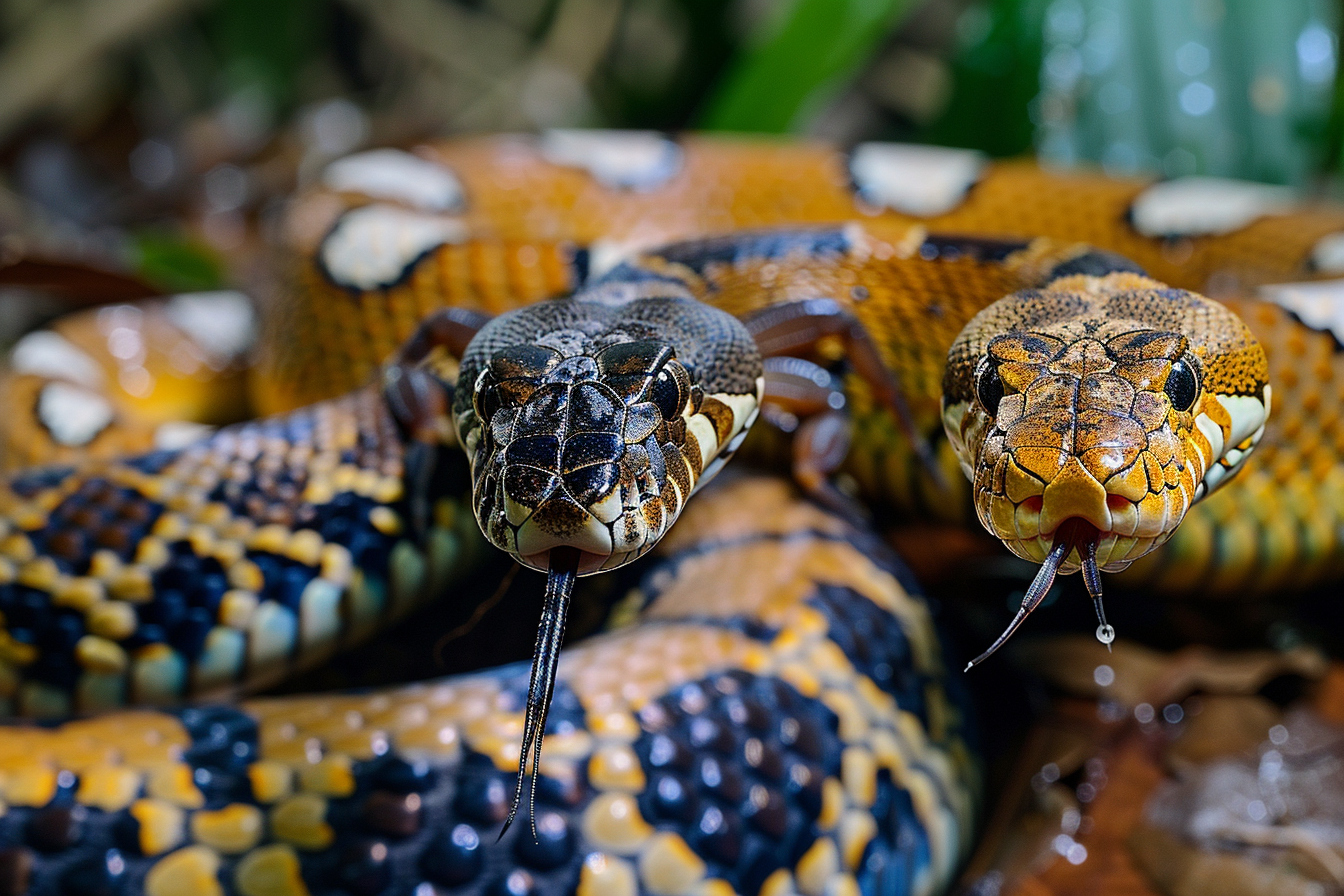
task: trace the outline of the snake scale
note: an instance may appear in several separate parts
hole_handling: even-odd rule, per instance
[[[1129,583],[1173,592],[1260,593],[1338,576],[1344,487],[1336,275],[1344,268],[1344,210],[1296,204],[1281,189],[1196,179],[1155,184],[988,161],[965,152],[869,143],[844,153],[822,145],[595,132],[554,132],[372,151],[339,161],[293,202],[272,237],[284,260],[273,295],[264,296],[250,404],[268,415],[177,447],[150,449],[164,424],[140,417],[150,347],[125,352],[127,314],[89,318],[106,347],[47,333],[45,362],[17,351],[7,381],[6,462],[61,462],[12,474],[0,496],[0,695],[6,713],[45,720],[7,725],[0,738],[0,894],[347,894],[932,893],[947,885],[972,836],[979,785],[959,676],[949,678],[927,608],[899,563],[859,519],[867,511],[983,520],[1041,568],[1036,597],[1054,572],[1081,567],[1100,608],[1100,570],[1126,566]],[[556,658],[572,576],[652,554],[635,568],[607,633],[564,648],[553,682],[521,666],[379,692],[119,710],[258,688],[360,640],[454,586],[481,551],[477,516],[489,540],[551,576],[537,668]],[[735,449],[757,411],[769,420],[741,448],[758,462],[792,466],[795,481],[734,473],[685,502]],[[536,754],[534,822],[499,833]]]

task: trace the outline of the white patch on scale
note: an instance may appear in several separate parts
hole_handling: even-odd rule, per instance
[[[159,450],[178,450],[203,439],[215,432],[216,428],[208,425],[187,421],[170,421],[160,425],[154,432],[154,449]]]
[[[1329,274],[1339,274],[1344,273],[1344,232],[1335,232],[1321,237],[1314,246],[1310,258],[1311,263],[1315,270]]]
[[[1210,469],[1222,458],[1225,441],[1222,428],[1207,415],[1200,413],[1195,420],[1195,426],[1205,437],[1209,443],[1211,456]]]
[[[1154,237],[1218,235],[1234,232],[1267,215],[1286,212],[1296,204],[1297,194],[1289,187],[1275,186],[1234,179],[1194,176],[1158,182],[1141,193],[1131,205],[1131,219],[1136,230],[1145,236]]]
[[[50,331],[36,331],[25,336],[11,349],[10,366],[15,372],[50,378],[63,379],[97,388],[105,382],[105,373],[91,356],[57,333]]]
[[[253,306],[248,296],[236,291],[213,291],[176,295],[167,302],[166,309],[170,321],[209,353],[226,360],[236,358],[250,349],[256,337],[255,315]]]
[[[541,135],[541,152],[544,158],[553,164],[584,169],[598,182],[611,189],[651,190],[663,186],[681,170],[682,150],[676,143],[654,131],[628,131],[593,129],[549,129]]]
[[[588,248],[589,255],[588,264],[588,280],[594,280],[609,272],[620,264],[635,257],[646,245],[636,242],[607,239],[600,239],[594,241]]]
[[[1225,480],[1226,482],[1227,468],[1220,462],[1210,467],[1203,480],[1203,484],[1206,488],[1205,495],[1216,491]]]
[[[393,284],[401,278],[410,264],[435,247],[448,243],[458,243],[467,239],[467,228],[463,222],[387,205],[369,205],[352,210],[341,217],[332,231],[324,240],[320,249],[323,266],[337,284],[357,289],[373,289]]]
[[[453,172],[447,167],[398,149],[384,148],[354,154],[337,160],[328,165],[323,174],[323,184],[334,191],[357,192],[378,199],[400,201],[425,211],[444,212],[461,212],[466,205],[464,188]]]
[[[695,414],[686,419],[686,427],[688,432],[694,435],[701,454],[701,462],[700,467],[702,471],[709,466],[719,450],[717,435],[711,422],[703,414]]]
[[[1261,298],[1272,302],[1295,314],[1305,325],[1317,330],[1331,332],[1338,341],[1344,342],[1344,279],[1322,281],[1273,284],[1261,286],[1258,292]]]
[[[748,420],[754,420],[759,411],[764,388],[763,378],[758,377],[755,384],[756,388],[753,394],[736,395],[724,393],[714,394],[715,398],[730,408],[733,414],[733,425],[729,437],[729,441],[733,440],[736,435],[744,431]]]
[[[1251,396],[1218,396],[1217,399],[1231,417],[1231,430],[1226,443],[1234,448],[1239,446],[1264,426],[1267,416],[1266,406],[1259,398]]]
[[[976,151],[909,144],[868,142],[856,147],[850,157],[849,166],[851,176],[862,198],[872,205],[888,207],[895,211],[915,216],[932,216],[946,213],[960,204],[967,192],[981,177],[988,158]]]
[[[58,444],[73,447],[85,446],[114,420],[114,410],[109,401],[102,396],[83,388],[61,382],[53,382],[43,386],[38,399],[38,417]]]

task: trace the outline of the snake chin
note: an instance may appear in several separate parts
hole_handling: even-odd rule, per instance
[[[600,553],[580,550],[577,571],[578,577],[586,576],[623,566],[642,556],[646,549],[628,551]],[[527,553],[514,554],[518,562],[525,567],[542,572],[548,572],[551,562],[551,549]]]

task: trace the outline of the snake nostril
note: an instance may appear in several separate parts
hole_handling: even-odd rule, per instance
[[[1107,507],[1112,511],[1123,511],[1130,507],[1133,502],[1121,495],[1115,494],[1109,494],[1106,499]]]
[[[1026,498],[1021,502],[1021,506],[1026,510],[1030,512],[1039,513],[1043,507],[1043,497],[1039,495],[1033,495]]]

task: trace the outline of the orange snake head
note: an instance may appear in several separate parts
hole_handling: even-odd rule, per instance
[[[1043,289],[1018,292],[984,309],[970,321],[951,348],[944,382],[943,421],[950,440],[973,487],[975,507],[981,522],[1018,557],[1056,565],[1064,573],[1092,564],[1090,571],[1118,571],[1167,540],[1191,506],[1238,470],[1263,433],[1271,398],[1264,351],[1240,319],[1215,301],[1128,272],[1099,277],[1078,275],[1060,278]]]
[[[526,307],[496,318],[479,331],[463,357],[453,411],[459,437],[472,465],[474,512],[487,539],[529,567],[546,571],[553,548],[578,549],[578,575],[616,568],[637,558],[654,546],[678,516],[686,500],[736,450],[758,410],[762,385],[761,358],[747,329],[730,315],[671,292],[673,287],[654,284],[660,292],[626,295],[619,287]]]

